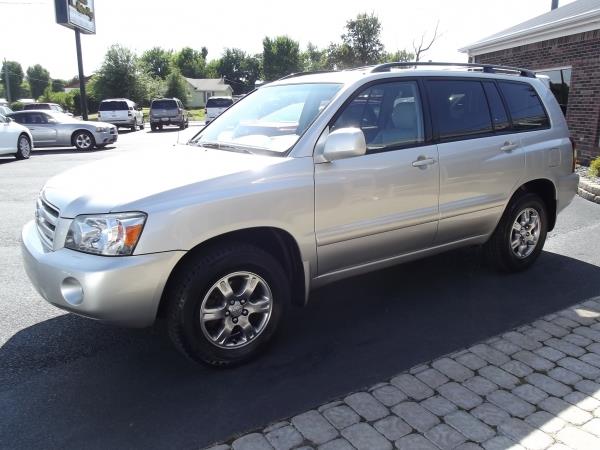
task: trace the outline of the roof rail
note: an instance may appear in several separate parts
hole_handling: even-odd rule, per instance
[[[315,70],[313,71],[309,71],[292,73],[284,76],[274,81],[278,81],[296,77],[307,75],[325,73],[329,73],[334,71],[331,70]]]
[[[407,68],[419,66],[439,66],[476,68],[485,73],[517,73],[523,77],[535,78],[535,73],[527,69],[507,66],[489,64],[467,63],[435,62],[391,62],[377,65],[372,68],[371,73],[386,72],[393,68]]]

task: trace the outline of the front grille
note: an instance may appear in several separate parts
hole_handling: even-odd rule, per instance
[[[53,249],[53,244],[56,225],[59,217],[59,210],[45,200],[40,196],[37,201],[36,208],[36,222],[38,231],[43,242],[49,249]]]

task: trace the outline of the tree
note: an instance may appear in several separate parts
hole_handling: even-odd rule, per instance
[[[65,80],[59,79],[52,79],[51,82],[51,88],[52,92],[63,92],[65,91],[65,87],[67,83]]]
[[[395,52],[389,53],[385,52],[383,58],[383,62],[406,62],[414,60],[415,55],[412,53],[410,53],[403,49],[404,50],[398,50]]]
[[[34,65],[30,67],[29,66],[26,72],[28,81],[30,86],[32,98],[36,99],[42,95],[44,91],[48,86],[50,82],[50,75],[48,71],[39,64]]]
[[[166,80],[166,90],[164,96],[167,97],[174,97],[178,98],[182,101],[184,105],[187,105],[187,95],[186,82],[185,80],[179,71],[175,69],[176,70],[172,70]]]
[[[99,70],[93,78],[89,89],[98,100],[113,97],[122,97],[129,98],[140,103],[148,98],[147,82],[149,77],[142,68],[135,54],[130,50],[115,43],[107,52],[103,63]]]
[[[144,52],[141,57],[140,60],[142,64],[149,74],[156,78],[165,79],[171,72],[171,63],[173,56],[173,50],[166,50],[160,47],[155,47]]]
[[[15,61],[5,61],[2,66],[0,77],[0,81],[5,87],[6,91],[10,90],[11,97],[11,101],[14,101],[19,98],[23,97],[21,91],[21,85],[23,81],[24,77],[24,73],[21,64]],[[6,89],[6,71],[8,71],[8,75],[9,87],[11,89]]]
[[[279,36],[274,38],[265,37],[263,41],[263,66],[264,76],[266,80],[274,80],[291,73],[302,71],[302,66],[300,56],[299,43],[286,36]]]
[[[326,58],[326,68],[332,70],[340,70],[353,67],[357,65],[355,62],[354,54],[350,46],[344,43],[339,44],[331,43],[325,52]]]
[[[424,43],[425,37],[425,33],[422,34],[420,40],[417,45],[413,39],[413,47],[415,55],[415,61],[419,61],[422,54],[430,49],[433,44],[439,36],[438,35],[439,20],[438,20],[432,37],[428,44]]]
[[[182,76],[190,78],[202,78],[204,77],[206,61],[203,52],[199,52],[189,47],[185,47],[173,56],[173,63],[179,70]]]
[[[360,66],[375,64],[381,61],[384,53],[384,47],[380,39],[381,28],[381,24],[377,16],[372,13],[371,14],[361,13],[355,18],[346,22],[346,32],[341,36],[342,42],[350,49],[353,65]]]
[[[244,51],[234,48],[227,48],[221,58],[217,60],[214,68],[217,75],[223,77],[232,87],[235,94],[239,94],[246,93],[253,89],[256,82],[260,77],[260,60],[256,57],[247,55]]]
[[[302,52],[301,57],[302,62],[303,70],[308,71],[315,71],[327,69],[326,51],[317,49],[319,48],[310,42],[309,41],[306,51]]]

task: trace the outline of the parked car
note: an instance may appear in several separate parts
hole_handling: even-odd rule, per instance
[[[208,124],[217,117],[234,103],[233,97],[210,97],[207,101],[205,109],[205,122]]]
[[[537,259],[559,212],[571,202],[578,185],[573,144],[562,111],[549,89],[531,71],[484,65],[455,64],[453,68],[413,62],[384,64],[355,70],[287,77],[261,87],[238,102],[204,128],[185,146],[103,161],[69,171],[48,180],[37,202],[37,220],[26,225],[21,233],[26,272],[41,295],[52,304],[81,315],[132,326],[146,326],[163,317],[173,344],[191,359],[221,366],[239,363],[255,356],[272,337],[289,305],[305,305],[311,289],[341,279],[464,246],[483,245],[487,259],[504,272],[527,270]]]
[[[65,113],[65,111],[59,104],[53,103],[29,103],[24,105],[23,110],[49,110],[58,112]]]
[[[131,131],[135,131],[139,128],[141,130],[145,128],[145,124],[144,117],[141,106],[139,106],[134,102],[128,99],[120,98],[115,99],[108,99],[101,101],[98,110],[98,119],[116,126],[117,127],[127,127],[131,129]]]
[[[1,115],[6,116],[11,113],[14,112],[12,109],[7,106],[0,106],[0,113]]]
[[[29,159],[33,145],[32,135],[27,128],[15,122],[10,118],[0,114],[0,155],[13,155],[18,159]]]
[[[152,101],[150,109],[150,117],[151,129],[152,131],[161,130],[166,125],[175,125],[182,129],[189,127],[189,114],[180,100],[176,98],[164,98],[162,99],[156,99]]]
[[[90,150],[94,148],[102,148],[117,141],[118,135],[117,128],[109,123],[84,121],[75,119],[65,114],[48,110],[35,110],[31,111],[20,111],[9,114],[12,119],[29,129],[33,138],[33,142],[36,147],[65,147],[74,146],[79,150]]]

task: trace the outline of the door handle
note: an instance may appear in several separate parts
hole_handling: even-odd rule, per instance
[[[510,141],[506,141],[500,149],[501,151],[505,152],[509,152],[516,149],[518,146],[518,144]]]
[[[413,167],[425,168],[425,167],[436,163],[436,160],[433,158],[429,158],[421,157],[415,161],[411,162]]]

